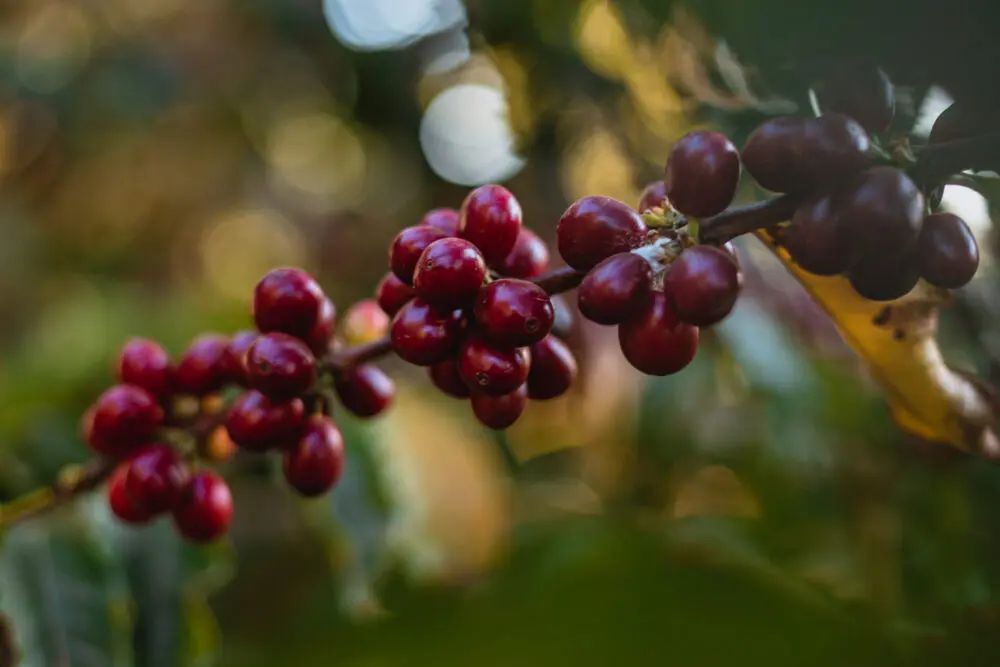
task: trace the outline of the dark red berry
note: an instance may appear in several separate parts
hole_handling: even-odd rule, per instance
[[[178,362],[174,375],[175,386],[178,391],[200,396],[219,390],[227,380],[226,372],[223,360],[229,341],[226,337],[215,334],[205,334],[193,340]]]
[[[513,249],[521,227],[522,213],[520,205],[515,197],[504,187],[497,185],[482,185],[469,193],[461,206],[459,230],[460,236],[477,246],[489,264],[499,266]]]
[[[666,196],[666,185],[662,179],[649,183],[642,192],[638,203],[637,210],[641,213],[645,212],[653,208],[660,208],[664,207]]]
[[[827,276],[843,273],[858,259],[858,246],[841,213],[835,194],[828,193],[807,201],[795,211],[790,224],[785,231],[784,243],[793,260],[810,273]]]
[[[530,364],[530,354],[527,347],[513,348],[496,346],[479,335],[473,334],[468,337],[459,348],[457,363],[459,373],[466,385],[475,393],[484,393],[492,395],[501,395],[511,392],[527,380]]]
[[[912,251],[892,256],[878,255],[864,257],[849,270],[848,277],[851,285],[858,294],[867,299],[875,301],[889,301],[903,296],[915,287],[919,279],[919,271]]]
[[[144,389],[131,385],[115,385],[107,390],[99,397],[94,405],[88,431],[88,442],[93,449],[102,454],[113,457],[122,457],[136,447],[148,441],[162,423],[164,415],[152,394]]]
[[[253,304],[253,316],[258,329],[262,332],[282,332],[304,339],[319,319],[325,296],[319,284],[306,272],[297,268],[278,268],[269,272],[260,280],[255,288]]]
[[[297,439],[305,417],[305,408],[302,400],[298,398],[282,401],[273,401],[258,391],[250,390],[239,397],[234,403],[226,417],[225,428],[231,440],[243,449],[257,452],[289,445]]]
[[[545,337],[551,329],[554,319],[554,310],[549,295],[537,285],[526,280],[504,278],[495,280],[480,291],[474,307],[474,317],[483,335],[496,344],[504,346],[520,346],[529,345]]]
[[[119,357],[117,372],[120,382],[138,386],[161,398],[166,397],[172,389],[172,370],[168,354],[161,345],[153,341],[134,337],[124,345]]]
[[[191,541],[200,543],[211,542],[226,533],[231,522],[233,507],[230,489],[224,479],[212,471],[202,470],[193,475],[183,490],[179,501],[173,512],[174,523],[182,536]]]
[[[529,229],[522,227],[519,233],[513,249],[497,267],[501,274],[508,277],[527,279],[536,277],[544,273],[549,261],[549,250],[544,241]]]
[[[389,266],[393,274],[407,286],[413,283],[415,269],[423,252],[431,243],[444,238],[449,238],[448,234],[435,227],[424,225],[419,225],[403,229],[395,238],[390,247],[389,254]]]
[[[301,437],[284,455],[283,466],[284,475],[288,483],[303,496],[317,496],[329,490],[339,478],[343,467],[344,447],[341,433],[330,419],[321,415],[314,415],[307,422]]]
[[[574,202],[562,215],[557,228],[557,245],[561,256],[573,268],[583,271],[590,269],[602,260],[614,254],[627,251],[640,245],[645,240],[646,228],[638,214],[624,203],[608,197],[598,196],[588,196]]]
[[[624,355],[631,365],[644,373],[652,375],[665,375],[675,373],[684,368],[693,358],[697,350],[699,329],[678,319],[665,295],[659,292],[652,292],[643,308],[619,327],[619,342]]]
[[[376,291],[376,299],[383,310],[391,317],[406,303],[415,295],[413,288],[399,279],[396,275],[390,272],[386,274],[378,284]]]
[[[457,238],[446,238],[434,242],[425,249],[418,262],[414,275],[414,289],[421,298],[440,307],[459,307],[469,304],[476,296],[487,274],[487,268],[484,258],[475,245],[463,239]]]
[[[500,430],[505,429],[515,423],[523,412],[527,404],[527,390],[524,384],[510,392],[502,395],[474,394],[470,397],[473,411],[478,420],[489,428]]]
[[[450,236],[458,236],[460,219],[458,210],[450,208],[436,208],[427,212],[420,221],[419,225],[427,225],[438,229]]]
[[[117,518],[129,524],[142,524],[147,522],[152,518],[152,514],[146,511],[131,500],[125,489],[125,479],[128,468],[128,463],[121,463],[114,469],[109,478],[107,489],[107,498],[110,509]]]
[[[721,320],[731,311],[739,294],[742,280],[738,267],[729,254],[718,248],[710,246],[696,246],[686,250],[676,259],[668,270],[664,280],[664,292],[670,302],[678,319],[689,324],[708,326]]]
[[[395,386],[391,378],[375,365],[369,364],[361,364],[338,372],[334,380],[334,385],[341,402],[347,410],[359,417],[370,417],[379,414],[389,406],[395,393]]]
[[[892,84],[885,72],[879,68],[868,65],[840,67],[833,72],[820,87],[818,93],[819,102],[824,111],[838,112],[852,118],[858,122],[869,132],[877,133],[885,131],[891,123],[894,113],[894,97]]]
[[[588,272],[581,283],[578,292],[578,305],[581,313],[590,320],[602,324],[617,324],[625,320],[644,304],[652,284],[652,270],[650,264],[643,258],[633,253],[623,252],[608,257]]]
[[[890,167],[880,166],[866,170],[855,179],[843,195],[840,212],[864,255],[899,254],[913,244],[917,237],[923,217],[924,199],[918,188],[908,176],[900,170]]]
[[[415,298],[406,304],[395,316],[390,328],[390,337],[394,349],[401,358],[411,363],[424,366],[438,363],[447,359],[456,351],[464,324],[464,317],[461,310],[438,309],[419,298]]]
[[[247,353],[250,347],[256,339],[258,335],[256,331],[244,330],[238,332],[232,336],[226,347],[221,360],[222,371],[227,381],[243,385],[247,384]]]
[[[135,505],[147,514],[154,515],[167,511],[174,507],[179,499],[181,491],[188,480],[188,469],[171,446],[159,443],[144,446],[130,455],[124,483],[126,494]]]
[[[328,350],[334,330],[336,315],[336,308],[331,300],[324,297],[316,322],[303,339],[314,354],[322,357]]]
[[[915,252],[920,275],[931,284],[945,288],[958,288],[968,283],[975,274],[979,263],[979,255],[977,243],[970,229],[960,217],[949,213],[937,213],[925,217],[917,242]]]
[[[268,333],[260,335],[248,351],[247,362],[250,386],[272,399],[281,400],[300,395],[311,387],[315,378],[315,359],[309,349],[298,339],[284,333]]]
[[[470,390],[458,373],[457,364],[454,360],[450,359],[427,368],[432,381],[437,388],[447,395],[457,398],[467,398],[470,394]]]
[[[672,206],[686,216],[705,217],[717,214],[726,208],[732,200],[739,182],[740,170],[739,152],[725,135],[712,131],[694,131],[681,138],[672,148],[667,161],[665,173],[666,194]]]
[[[529,398],[541,400],[555,398],[565,393],[575,380],[577,373],[577,365],[573,354],[563,342],[554,336],[550,335],[530,347],[531,365],[527,383]]]

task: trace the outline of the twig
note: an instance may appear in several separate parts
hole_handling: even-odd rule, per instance
[[[114,463],[101,459],[95,459],[82,466],[75,466],[65,469],[51,486],[40,488],[0,505],[0,529],[5,529],[15,524],[37,516],[69,502],[77,496],[96,488],[105,480],[114,468]]]

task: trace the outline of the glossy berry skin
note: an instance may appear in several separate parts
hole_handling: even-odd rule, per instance
[[[248,351],[247,360],[249,385],[274,400],[284,400],[302,394],[312,387],[315,377],[315,359],[309,349],[298,339],[284,333],[269,333],[260,335]]]
[[[207,470],[200,470],[193,475],[183,490],[177,505],[173,512],[174,523],[181,535],[192,542],[205,543],[215,540],[226,533],[230,525],[233,511],[231,492],[225,480],[214,472]]]
[[[578,290],[578,304],[581,314],[592,321],[602,324],[617,324],[625,320],[644,304],[652,286],[652,270],[649,263],[638,255],[628,252],[623,252],[611,256],[601,262],[587,273]]]
[[[915,253],[920,275],[931,284],[940,287],[952,289],[961,287],[969,282],[975,274],[979,263],[979,253],[976,241],[971,231],[961,217],[948,213],[936,213],[925,217],[916,245]]]
[[[498,271],[506,277],[529,279],[539,276],[546,270],[550,259],[548,247],[542,239],[529,229],[522,227],[519,233],[513,249],[497,267]]]
[[[231,440],[244,450],[259,452],[289,445],[297,438],[305,417],[305,409],[302,399],[294,398],[284,401],[273,401],[258,391],[250,390],[239,397],[232,406],[226,417],[225,428]]]
[[[847,270],[858,258],[857,245],[841,214],[833,194],[825,194],[807,201],[795,211],[790,224],[785,231],[784,243],[793,260],[805,270],[813,274],[828,276],[840,274]]]
[[[894,116],[894,96],[892,84],[885,72],[879,68],[866,65],[836,69],[823,83],[818,92],[819,102],[824,111],[838,112],[852,118],[862,125],[868,132],[877,133],[885,131],[889,126]]]
[[[125,478],[128,467],[128,463],[121,463],[114,469],[109,478],[107,489],[107,500],[112,513],[123,522],[136,525],[146,523],[152,518],[152,514],[140,507],[129,498],[125,488]]]
[[[637,208],[638,212],[643,213],[654,208],[661,208],[664,206],[666,197],[666,183],[662,180],[657,180],[648,184],[641,193]]]
[[[390,318],[374,299],[364,299],[354,304],[347,310],[342,319],[342,336],[345,343],[349,345],[354,345],[368,343],[385,335],[388,330]]]
[[[608,197],[598,196],[589,196],[577,200],[564,212],[557,226],[557,244],[560,255],[574,269],[587,271],[608,256],[633,249],[644,241],[647,230],[639,215],[624,203]]]
[[[306,272],[297,268],[284,267],[275,269],[267,273],[258,283],[254,291],[252,311],[257,328],[262,332],[281,332],[302,338],[307,336],[319,318],[325,297],[318,283]]]
[[[407,302],[415,296],[415,292],[411,286],[403,282],[394,274],[390,272],[385,275],[378,284],[376,290],[376,300],[385,313],[391,317],[397,313]]]
[[[247,384],[247,353],[250,347],[256,339],[258,335],[257,331],[243,330],[234,334],[230,339],[226,347],[220,362],[223,374],[227,381],[243,385]]]
[[[405,285],[412,285],[416,267],[423,252],[432,243],[441,239],[448,238],[450,235],[435,227],[424,225],[419,225],[403,229],[394,239],[389,249],[389,266],[392,273]]]
[[[515,347],[529,345],[542,339],[549,333],[554,321],[554,309],[549,296],[545,291],[533,283],[525,280],[504,278],[495,280],[480,291],[475,303],[474,316],[481,333],[496,345]]]
[[[619,342],[624,355],[631,365],[645,374],[662,376],[678,372],[690,363],[697,350],[699,335],[698,327],[680,321],[664,294],[659,292],[652,292],[643,308],[618,328]]]
[[[328,351],[334,330],[336,318],[336,308],[331,300],[324,296],[316,322],[302,339],[316,356],[322,356]]]
[[[843,196],[841,212],[864,255],[898,255],[914,243],[918,235],[923,217],[924,199],[918,188],[908,176],[900,170],[890,167],[879,166],[867,170],[858,176]]]
[[[391,404],[395,391],[395,386],[391,378],[375,365],[369,364],[361,364],[339,372],[334,379],[334,387],[344,407],[358,417],[372,417],[382,412]]]
[[[420,220],[419,224],[436,228],[444,232],[449,236],[458,236],[460,219],[459,212],[451,208],[437,208],[429,211]]]
[[[286,481],[297,491],[304,496],[315,496],[323,494],[331,488],[340,477],[343,465],[344,447],[341,433],[330,419],[321,415],[315,415],[307,421],[301,437],[293,446],[284,453],[283,470]]]
[[[743,166],[763,188],[778,192],[805,192],[830,185],[842,180],[865,166],[870,143],[867,133],[856,121],[840,114],[828,113],[817,118],[779,117],[764,122],[751,133],[742,151]]]
[[[723,319],[732,309],[739,294],[742,282],[741,273],[729,254],[722,249],[710,246],[696,246],[686,250],[673,262],[664,279],[664,292],[670,302],[676,315],[681,321],[698,326],[709,326]]]
[[[523,412],[528,402],[527,390],[525,384],[508,393],[501,395],[475,394],[471,395],[471,404],[474,414],[481,423],[492,429],[503,430],[514,424]]]
[[[187,482],[189,474],[186,466],[170,445],[156,443],[144,446],[129,457],[124,482],[125,491],[128,498],[139,508],[150,515],[155,515],[169,510],[174,507],[179,499],[181,491]]]
[[[223,360],[229,341],[226,337],[215,334],[205,334],[194,339],[177,363],[174,375],[175,388],[180,392],[200,396],[217,391],[223,386],[227,379],[226,372]]]
[[[492,344],[479,335],[473,334],[468,337],[459,348],[457,367],[460,376],[473,393],[483,393],[496,396],[509,393],[524,383],[527,379],[530,367],[530,353],[526,347],[515,348],[501,347]]]
[[[739,181],[740,171],[739,152],[725,135],[712,131],[694,131],[681,138],[674,146],[669,154],[665,172],[665,186],[667,197],[674,208],[688,216],[707,217],[719,213],[731,203]]]
[[[454,360],[449,359],[428,368],[429,375],[434,385],[446,395],[456,398],[467,398],[471,393],[468,387],[462,379],[458,372],[457,365]]]
[[[894,256],[875,255],[863,258],[850,269],[848,276],[851,285],[860,296],[873,301],[889,301],[904,296],[915,287],[919,279],[919,272],[915,258],[910,251]]]
[[[543,400],[557,397],[565,393],[575,380],[578,370],[574,355],[563,342],[554,336],[550,335],[530,347],[531,359],[531,366],[527,382],[528,396],[533,399]]]
[[[138,386],[161,398],[168,396],[172,388],[172,370],[168,354],[163,347],[154,341],[138,338],[133,338],[126,342],[120,354],[117,369],[118,379],[123,383]]]
[[[453,355],[457,348],[464,325],[463,311],[458,310],[438,309],[418,297],[409,302],[396,314],[390,327],[390,337],[394,350],[404,360],[417,365],[426,366],[441,362]]]
[[[103,392],[93,406],[92,415],[87,433],[88,444],[96,451],[107,456],[119,458],[150,439],[163,421],[164,413],[152,395],[144,389],[131,385],[116,385]]]
[[[522,218],[521,207],[514,195],[502,186],[489,184],[478,187],[469,193],[463,203],[460,212],[459,235],[478,247],[490,266],[499,266],[513,249],[521,228]]]
[[[418,296],[436,306],[457,308],[471,303],[476,296],[487,274],[487,268],[484,258],[475,245],[463,239],[457,238],[446,238],[434,242],[425,249],[419,260],[414,274],[413,285]]]

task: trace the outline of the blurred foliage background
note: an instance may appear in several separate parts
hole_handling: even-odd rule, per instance
[[[674,378],[643,379],[624,364],[611,331],[581,326],[574,336],[584,375],[572,396],[530,407],[523,422],[501,437],[476,426],[466,405],[429,395],[423,374],[390,361],[402,389],[391,415],[363,425],[338,412],[350,451],[346,475],[331,497],[302,503],[276,482],[271,462],[238,457],[226,465],[237,505],[231,540],[204,550],[181,544],[166,522],[138,531],[113,524],[99,495],[3,535],[0,545],[0,665],[17,652],[27,666],[608,664],[788,665],[999,664],[1000,476],[995,467],[904,435],[892,423],[874,385],[809,299],[753,240],[742,243],[747,292],[731,319],[707,333],[694,365]],[[854,59],[881,63],[898,84],[895,132],[925,137],[936,114],[955,98],[990,105],[998,94],[998,3],[964,2],[553,0],[203,0],[36,0],[0,10],[0,500],[52,481],[63,466],[88,457],[76,434],[78,415],[110,379],[110,363],[124,337],[157,337],[176,352],[203,330],[231,331],[247,324],[251,285],[273,265],[298,264],[315,273],[341,307],[368,294],[382,273],[388,240],[432,206],[458,206],[468,185],[503,180],[519,197],[529,224],[549,239],[566,204],[583,194],[605,194],[633,202],[646,181],[658,178],[671,143],[694,126],[717,126],[738,142],[769,113],[809,113],[808,84],[830,67]],[[985,256],[979,276],[944,314],[942,345],[952,365],[1000,380],[1000,313],[989,211],[997,192],[949,186],[943,202],[973,224]],[[744,183],[743,201],[761,196]]]

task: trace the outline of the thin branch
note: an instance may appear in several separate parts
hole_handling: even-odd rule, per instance
[[[917,161],[909,170],[911,177],[922,187],[929,187],[938,185],[954,174],[969,169],[997,169],[1000,164],[1000,133],[991,133],[985,135],[928,145],[917,149]]]
[[[720,245],[738,236],[788,220],[792,215],[803,197],[788,194],[739,207],[734,207],[699,222],[699,240],[705,243]]]
[[[79,495],[92,490],[101,485],[113,470],[114,464],[107,460],[95,459],[81,467],[77,466],[65,470],[51,486],[40,488],[0,505],[0,529],[6,529],[13,525],[47,512],[67,503]]]

